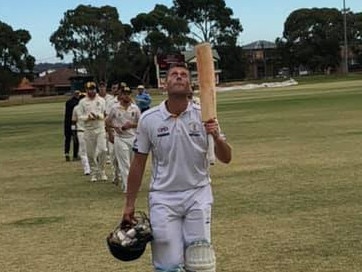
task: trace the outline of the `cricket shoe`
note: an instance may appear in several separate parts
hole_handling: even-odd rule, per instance
[[[97,182],[97,176],[93,175],[91,176],[91,180],[89,181],[93,182]]]
[[[108,179],[107,175],[103,172],[100,176],[100,180],[103,181],[107,181]]]
[[[112,185],[113,184],[117,186],[119,185],[120,181],[118,178],[114,178],[112,181]]]

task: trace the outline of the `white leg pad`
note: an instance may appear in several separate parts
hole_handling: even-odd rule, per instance
[[[185,254],[185,267],[187,272],[216,272],[216,262],[215,253],[213,248],[211,244],[205,241],[198,241],[191,244],[187,248]]]

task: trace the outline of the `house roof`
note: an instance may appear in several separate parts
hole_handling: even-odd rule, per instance
[[[46,75],[39,77],[35,79],[32,85],[35,86],[45,86],[49,85],[54,86],[69,86],[71,85],[70,78],[78,75],[76,71],[76,70],[69,68],[61,68],[51,72],[47,72]]]
[[[24,77],[20,82],[18,86],[12,89],[14,91],[20,91],[18,92],[27,91],[35,91],[35,88],[33,87],[28,79]]]
[[[186,63],[191,62],[196,62],[196,58],[195,51],[193,50],[189,51],[185,51],[181,52],[184,56],[185,57],[185,61]],[[212,56],[213,54],[214,59],[220,60],[220,57],[217,51],[218,50],[213,49],[212,52]]]
[[[273,42],[268,41],[264,40],[259,40],[248,44],[244,46],[242,46],[242,49],[247,50],[253,50],[268,49],[272,49],[276,48],[276,44]]]

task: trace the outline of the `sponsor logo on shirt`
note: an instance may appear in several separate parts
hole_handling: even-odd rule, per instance
[[[157,129],[157,137],[162,137],[170,135],[169,128],[165,126],[163,127],[161,127]]]

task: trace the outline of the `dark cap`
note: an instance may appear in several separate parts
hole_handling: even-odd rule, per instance
[[[88,89],[96,89],[96,83],[94,82],[88,82],[85,84],[85,88]]]

